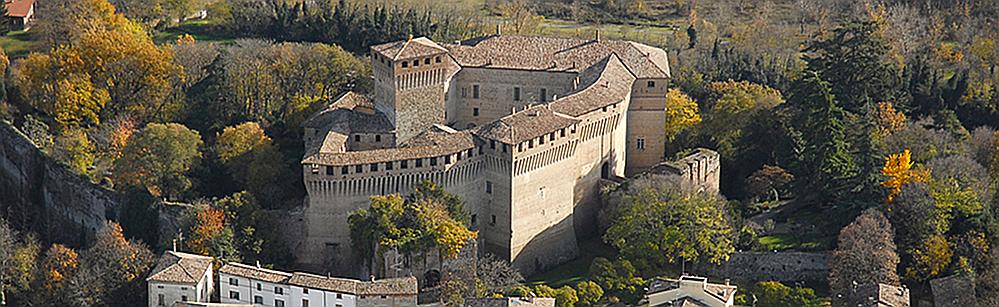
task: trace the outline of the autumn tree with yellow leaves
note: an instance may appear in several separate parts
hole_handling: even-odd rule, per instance
[[[903,186],[909,183],[924,183],[928,182],[930,175],[928,170],[913,169],[915,163],[911,161],[911,150],[905,149],[903,153],[890,155],[886,157],[884,166],[880,172],[889,178],[881,183],[881,185],[890,189],[887,198],[887,203],[892,203],[896,197],[900,194]]]
[[[666,118],[665,127],[667,140],[673,140],[682,132],[687,129],[701,123],[702,119],[700,115],[698,106],[696,101],[692,98],[678,89],[672,88],[666,93]]]

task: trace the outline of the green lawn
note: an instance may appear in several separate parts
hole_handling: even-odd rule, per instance
[[[579,243],[579,256],[575,259],[545,272],[538,273],[527,278],[529,285],[535,285],[543,283],[553,287],[560,287],[563,285],[574,285],[589,278],[589,268],[594,258],[601,257],[612,259],[616,258],[616,252],[613,247],[606,245],[598,238],[594,238]]]
[[[171,27],[161,31],[156,31],[153,35],[154,41],[158,44],[163,44],[174,43],[179,35],[188,34],[194,36],[197,41],[210,42],[215,42],[226,43],[231,42],[236,38],[221,34],[215,29],[213,29],[214,25],[213,21],[209,20],[193,20],[184,22],[176,26]]]
[[[29,33],[22,31],[12,31],[3,36],[0,36],[0,45],[11,59],[26,57],[31,51],[41,51],[42,45],[40,42],[34,40]]]

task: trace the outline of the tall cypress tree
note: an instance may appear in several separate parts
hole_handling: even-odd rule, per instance
[[[804,181],[797,187],[802,190],[800,195],[815,195],[822,203],[844,203],[849,192],[857,190],[857,179],[860,169],[851,151],[846,124],[846,112],[837,104],[829,83],[822,80],[816,72],[810,72],[807,77],[797,83],[790,99],[803,112],[800,127],[803,148],[801,148],[797,167]]]

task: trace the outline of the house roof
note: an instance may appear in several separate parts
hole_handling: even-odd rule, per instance
[[[417,281],[415,277],[407,277],[383,279],[367,282],[360,282],[358,285],[358,295],[414,295],[418,294]]]
[[[670,74],[667,56],[664,50],[635,42],[612,40],[588,40],[565,38],[527,36],[493,35],[445,45],[452,56],[462,67],[479,67],[513,69],[553,71],[579,72],[615,52],[624,59],[624,64],[639,78],[670,78]]]
[[[648,292],[643,300],[647,305],[657,306],[662,304],[664,299],[673,306],[711,306],[730,301],[734,296],[737,289],[737,286],[708,283],[706,278],[693,276],[683,276],[679,279],[654,278],[650,286]],[[697,298],[698,296],[705,297],[713,302],[707,302]],[[666,294],[672,292],[674,294]]]
[[[577,91],[553,102],[551,108],[557,112],[577,117],[606,106],[620,102],[630,93],[635,77],[625,66],[617,54],[612,54],[579,74],[581,84],[586,84]]]
[[[377,53],[393,60],[407,59],[446,53],[447,50],[431,40],[423,37],[411,38],[407,40],[393,42],[372,46],[371,49]]]
[[[232,262],[234,263],[226,263],[223,267],[219,269],[219,273],[223,273],[231,275],[249,278],[274,283],[284,283],[293,275],[290,273],[268,269]]]
[[[508,144],[518,144],[576,124],[580,120],[554,112],[549,105],[537,105],[504,117],[484,125],[477,129],[474,133],[480,137],[495,140]]]
[[[302,162],[306,164],[336,165],[338,166],[376,163],[436,157],[458,153],[475,147],[475,142],[470,131],[458,131],[451,133],[427,132],[414,138],[421,140],[416,141],[409,141],[410,146],[406,146],[395,148],[380,149],[361,151],[352,151],[337,153],[316,153],[305,157]]]
[[[347,92],[336,99],[332,103],[322,110],[312,116],[303,123],[303,127],[318,128],[332,128],[339,131],[359,133],[368,133],[389,132],[393,130],[390,122],[384,114],[375,110],[373,102],[370,97],[352,92]]]
[[[195,284],[200,281],[207,271],[211,269],[213,257],[204,256],[172,251],[167,251],[160,257],[156,266],[150,275],[146,280],[148,281],[178,283]]]
[[[359,281],[350,279],[321,276],[307,273],[295,272],[288,281],[289,284],[304,287],[329,291],[352,294],[356,294]]]
[[[27,17],[31,11],[32,7],[34,6],[35,0],[14,0],[12,1],[5,1],[5,6],[7,11],[6,16],[11,17]]]

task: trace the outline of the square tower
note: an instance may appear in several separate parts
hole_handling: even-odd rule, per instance
[[[448,54],[448,50],[427,38],[422,37],[378,45],[371,47],[371,57],[375,82],[374,99],[375,108],[385,114],[395,129],[397,143],[401,144],[436,124],[445,124],[445,98],[451,78],[459,68]]]

